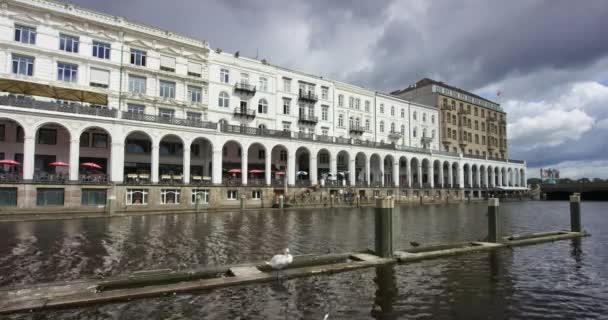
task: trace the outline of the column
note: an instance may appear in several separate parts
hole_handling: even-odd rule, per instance
[[[33,180],[35,163],[35,136],[24,136],[24,147],[23,170],[23,179],[27,181]]]
[[[331,155],[330,153],[330,171],[332,178],[332,180],[337,178],[337,155],[332,153]]]
[[[527,188],[527,168],[524,168],[523,171],[522,177],[522,181],[523,185],[522,186]]]
[[[399,162],[397,159],[393,164],[393,178],[395,188],[400,186],[399,175]]]
[[[183,152],[183,183],[185,184],[189,184],[190,182],[190,175],[191,151],[189,145],[187,148],[185,145]]]
[[[440,163],[438,175],[438,183],[440,188],[443,188],[444,184],[444,180],[443,165],[444,164]]]
[[[355,159],[350,159],[349,157],[349,174],[350,186],[355,186],[356,178],[356,172],[355,163]]]
[[[310,158],[309,169],[310,173],[309,171],[310,182],[312,186],[316,185],[318,182],[318,176],[317,159],[316,155],[312,156],[311,154]]]
[[[422,174],[422,161],[418,161],[417,171],[418,179],[418,188],[422,188],[423,183]]]
[[[470,164],[468,167],[467,181],[470,187],[472,188],[473,182],[473,172],[472,167]]]
[[[449,164],[448,167],[448,183],[450,188],[453,188],[453,179],[452,164]]]
[[[69,160],[69,181],[78,181],[79,169],[79,152],[80,144],[79,139],[70,139]]]
[[[212,159],[212,183],[218,185],[222,183],[222,150],[223,149],[219,148],[213,150]]]
[[[494,168],[491,169],[489,173],[489,178],[490,184],[489,182],[489,187],[494,187],[496,186],[495,177],[495,173]]]
[[[380,162],[380,185],[383,186],[385,185],[384,180],[385,180],[384,177],[384,164],[382,160]]]
[[[370,166],[371,161],[370,157],[366,157],[365,164],[365,181],[369,186],[371,173]]]
[[[489,179],[488,168],[486,167],[483,172],[482,175],[483,173],[484,181],[484,186],[485,188],[489,188]]]
[[[457,171],[459,188],[462,189],[464,189],[464,176],[463,167],[459,162],[457,165]]]
[[[291,185],[295,185],[296,178],[295,163],[295,151],[288,150],[288,155],[287,170],[286,174],[288,174],[288,184]]]
[[[243,149],[241,153],[241,169],[242,185],[247,185],[248,171],[248,151]]]
[[[159,145],[153,142],[153,144],[151,152],[151,179],[152,183],[158,183],[159,181]]]
[[[271,165],[272,153],[270,152],[266,152],[265,155],[265,179],[266,185],[271,185]]]
[[[478,166],[476,173],[475,180],[476,180],[475,182],[480,189],[481,186],[481,172]]]
[[[111,143],[111,160],[110,158],[111,165],[110,169],[111,171],[111,181],[117,183],[123,182],[124,178],[124,152],[125,152],[123,143]]]
[[[429,163],[428,172],[428,176],[429,184],[430,188],[434,188],[434,166],[432,162]]]
[[[497,187],[501,187],[502,185],[502,171],[499,167],[497,175],[498,180],[497,178],[497,180],[498,184],[497,182]]]
[[[412,187],[412,178],[411,165],[411,161],[408,160],[406,164],[407,187],[410,188]]]

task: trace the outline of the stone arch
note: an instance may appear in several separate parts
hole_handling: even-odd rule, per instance
[[[270,149],[271,155],[270,159],[271,161],[271,177],[275,183],[284,184],[284,179],[288,179],[288,172],[289,148],[283,144],[278,143],[273,145]]]
[[[295,160],[296,166],[295,170],[296,178],[296,184],[304,186],[310,186],[310,179],[311,171],[310,173],[311,165],[312,154],[308,147],[301,146],[296,149],[295,156]]]
[[[77,135],[74,135],[74,138],[78,137],[79,141],[78,159],[79,180],[88,182],[91,181],[106,182],[108,176],[114,168],[111,167],[112,149],[112,143],[114,139],[111,130],[103,126],[97,125],[90,125],[82,128],[76,131]],[[95,173],[91,174],[92,170],[80,166],[81,163],[88,163],[100,164],[101,169],[95,169]]]
[[[222,156],[221,158],[222,164],[221,166],[222,170],[222,180],[224,185],[240,185],[243,180],[243,175],[248,174],[242,172],[243,162],[244,146],[240,141],[232,139],[223,142],[221,152]]]
[[[382,176],[383,175],[382,170],[383,165],[382,161],[382,157],[378,154],[377,153],[373,153],[370,157],[370,183],[374,186],[381,186],[383,181]]]
[[[71,158],[76,155],[71,153],[71,146],[72,140],[78,138],[73,135],[73,130],[60,123],[53,121],[43,121],[33,126],[34,140],[34,151],[31,160],[34,165],[34,173],[33,177],[35,181],[39,181],[48,182],[73,180],[78,177],[78,169],[77,164],[73,163],[79,160]],[[50,166],[54,162],[63,162],[71,164],[69,169],[60,167]],[[16,161],[23,163],[24,158],[22,161]]]
[[[355,184],[360,186],[365,185],[365,182],[368,182],[367,161],[368,161],[367,156],[364,152],[357,152],[355,155]]]
[[[258,142],[254,142],[248,145],[247,152],[247,171],[242,174],[247,176],[247,185],[265,185],[265,175],[267,155],[267,150],[266,146],[262,143]]]
[[[445,160],[442,164],[443,175],[442,180],[443,178],[443,186],[451,188],[453,183],[451,172],[451,166],[449,161]]]
[[[346,150],[340,150],[337,152],[336,159],[336,167],[337,179],[340,180],[349,181],[350,176],[349,171],[349,165],[351,157],[349,152]]]
[[[409,185],[410,173],[408,172],[409,164],[408,158],[406,156],[402,156],[400,157],[399,158],[399,185],[402,187],[408,187]]]
[[[455,188],[459,188],[463,183],[460,178],[460,171],[461,169],[459,164],[457,161],[453,161],[451,165],[452,175],[452,180],[453,182],[452,187]]]
[[[433,168],[433,175],[432,180],[435,187],[439,187],[443,185],[444,181],[443,182],[442,169],[442,165],[440,160],[437,159],[432,162]]]
[[[422,186],[422,165],[421,160],[420,160],[416,157],[412,157],[410,160],[410,165],[412,176],[412,187],[416,187],[421,188]]]
[[[326,180],[330,177],[330,173],[331,167],[330,169],[331,159],[331,152],[326,148],[322,148],[317,151],[316,150],[317,166],[317,175],[318,179],[322,179]]]
[[[421,162],[421,171],[422,175],[421,176],[421,180],[422,186],[429,187],[431,179],[430,175],[431,171],[431,167],[430,169],[431,164],[430,160],[427,158],[423,158]]]
[[[393,155],[387,153],[384,157],[383,161],[384,169],[383,167],[384,177],[383,175],[384,181],[384,185],[386,186],[390,186],[394,185],[394,160],[395,162]]]

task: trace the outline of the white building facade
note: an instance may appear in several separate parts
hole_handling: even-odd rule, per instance
[[[50,1],[14,0],[0,6],[0,153],[0,198],[7,198],[6,205],[29,208],[51,205],[70,207],[104,206],[110,198],[123,210],[161,205],[189,208],[197,199],[207,205],[229,205],[242,196],[253,205],[282,193],[285,183],[296,190],[310,188],[354,188],[363,196],[374,188],[409,198],[415,194],[463,196],[466,191],[480,195],[496,188],[525,188],[525,163],[521,161],[492,161],[439,150],[439,123],[436,109],[363,88],[276,66],[269,63],[210,49],[207,43],[93,11]]]

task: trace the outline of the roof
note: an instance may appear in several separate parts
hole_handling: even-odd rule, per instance
[[[418,81],[417,81],[415,85],[406,88],[401,90],[396,90],[390,94],[398,95],[407,92],[412,91],[418,88],[427,86],[432,85],[438,85],[451,90],[472,96],[473,97],[493,104],[500,105],[493,101],[484,98],[469,91],[449,85],[443,82],[434,80],[429,78],[424,78]]]

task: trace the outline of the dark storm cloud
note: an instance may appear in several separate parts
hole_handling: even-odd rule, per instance
[[[140,0],[74,0],[76,4],[209,41],[213,48],[219,47],[229,52],[239,51],[246,56],[259,55],[274,63],[384,91],[390,91],[403,88],[423,77],[430,77],[495,98],[492,94],[499,88],[506,92],[503,104],[509,113],[508,121],[518,132],[511,132],[515,139],[510,149],[510,157],[528,159],[532,165],[550,165],[569,160],[597,159],[608,160],[606,136],[608,129],[597,128],[594,124],[608,118],[608,98],[605,85],[595,86],[588,82],[608,80],[608,42],[604,33],[608,28],[608,3],[604,0],[570,1],[558,0],[470,1],[323,1],[243,0],[209,1],[187,0],[164,1]],[[549,117],[551,109],[564,111],[562,119]],[[556,139],[552,128],[573,139]],[[533,127],[551,122],[559,122],[540,131]],[[572,91],[576,84],[584,82],[586,90]],[[551,143],[542,144],[543,139]]]

